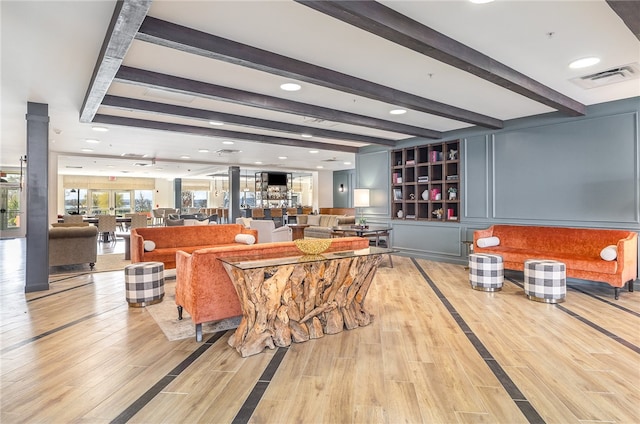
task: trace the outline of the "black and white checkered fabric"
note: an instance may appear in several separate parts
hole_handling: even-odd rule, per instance
[[[126,300],[131,304],[141,304],[142,307],[147,304],[156,303],[162,299],[164,295],[164,264],[161,262],[142,262],[129,265],[125,267]]]
[[[558,303],[564,301],[566,296],[566,267],[564,263],[552,260],[534,259],[524,261],[524,289],[525,293],[530,299],[548,303]]]
[[[478,254],[474,253],[469,255],[469,280],[472,287],[477,290],[490,291],[495,291],[502,289],[504,278],[504,269],[502,257],[498,255],[486,254]]]

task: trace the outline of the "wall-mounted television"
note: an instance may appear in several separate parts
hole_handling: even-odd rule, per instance
[[[268,180],[267,178],[268,185],[279,186],[286,186],[287,184],[287,174],[285,173],[268,173]]]

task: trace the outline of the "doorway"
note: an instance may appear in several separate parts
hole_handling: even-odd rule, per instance
[[[9,238],[24,237],[26,232],[24,214],[21,206],[25,204],[25,191],[20,186],[19,182],[14,182],[4,178],[0,185],[0,238]]]

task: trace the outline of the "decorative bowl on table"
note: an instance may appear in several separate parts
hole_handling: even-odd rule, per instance
[[[316,255],[321,253],[325,251],[330,247],[332,239],[298,239],[294,241],[294,242],[299,250],[308,255]]]

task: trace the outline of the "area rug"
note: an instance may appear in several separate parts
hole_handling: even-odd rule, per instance
[[[65,265],[61,266],[51,266],[49,270],[50,278],[58,279],[58,278],[78,275],[92,273],[113,271],[120,270],[124,270],[125,266],[129,265],[132,262],[129,260],[125,260],[123,252],[118,254],[112,254],[98,255],[93,271],[91,270],[89,264]]]
[[[165,294],[162,302],[154,305],[147,306],[146,309],[156,322],[169,341],[185,339],[190,337],[195,339],[195,326],[189,314],[183,309],[183,319],[178,321],[177,307],[175,301],[175,280],[169,281],[165,280],[164,288]],[[210,334],[231,329],[235,329],[239,325],[241,317],[240,316],[219,321],[202,324],[203,334]]]

